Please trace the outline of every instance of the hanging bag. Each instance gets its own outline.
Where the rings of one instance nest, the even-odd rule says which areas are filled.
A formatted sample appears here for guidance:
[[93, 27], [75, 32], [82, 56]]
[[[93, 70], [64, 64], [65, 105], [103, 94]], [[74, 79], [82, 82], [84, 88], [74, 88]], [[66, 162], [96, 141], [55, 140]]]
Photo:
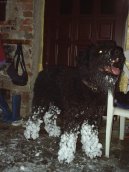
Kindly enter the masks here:
[[[21, 86], [25, 86], [27, 84], [28, 80], [28, 75], [25, 64], [24, 59], [22, 48], [22, 47], [21, 43], [20, 46], [18, 43], [17, 47], [12, 63], [10, 65], [7, 70], [7, 73], [10, 77], [13, 83], [13, 84]], [[19, 74], [19, 69], [21, 66], [21, 74]]]

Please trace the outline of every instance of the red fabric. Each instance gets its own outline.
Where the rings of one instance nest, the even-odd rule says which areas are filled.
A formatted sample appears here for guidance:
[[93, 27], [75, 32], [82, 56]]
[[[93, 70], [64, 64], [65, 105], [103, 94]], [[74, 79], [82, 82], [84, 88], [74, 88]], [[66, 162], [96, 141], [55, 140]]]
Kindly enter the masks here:
[[0, 40], [0, 62], [4, 61], [5, 59], [5, 54], [2, 42]]

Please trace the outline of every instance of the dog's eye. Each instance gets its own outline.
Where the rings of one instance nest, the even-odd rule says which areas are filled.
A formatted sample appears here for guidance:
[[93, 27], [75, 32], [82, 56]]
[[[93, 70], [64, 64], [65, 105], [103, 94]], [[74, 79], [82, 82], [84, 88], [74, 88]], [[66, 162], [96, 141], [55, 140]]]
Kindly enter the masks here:
[[100, 55], [102, 52], [102, 50], [99, 50]]

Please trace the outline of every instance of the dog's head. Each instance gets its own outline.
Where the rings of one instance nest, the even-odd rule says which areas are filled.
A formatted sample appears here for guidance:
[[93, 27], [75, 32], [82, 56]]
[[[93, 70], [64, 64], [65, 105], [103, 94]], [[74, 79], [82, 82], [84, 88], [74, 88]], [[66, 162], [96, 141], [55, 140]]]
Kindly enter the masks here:
[[82, 79], [85, 84], [86, 85], [96, 91], [107, 92], [107, 90], [109, 87], [114, 88], [114, 87], [119, 79], [120, 75], [122, 71], [125, 59], [125, 57], [123, 53], [123, 49], [122, 48], [117, 46], [114, 42], [110, 41], [104, 41], [106, 42], [98, 43], [95, 45], [93, 45], [89, 48], [87, 50], [85, 54], [86, 55], [81, 56], [78, 62], [78, 65]]

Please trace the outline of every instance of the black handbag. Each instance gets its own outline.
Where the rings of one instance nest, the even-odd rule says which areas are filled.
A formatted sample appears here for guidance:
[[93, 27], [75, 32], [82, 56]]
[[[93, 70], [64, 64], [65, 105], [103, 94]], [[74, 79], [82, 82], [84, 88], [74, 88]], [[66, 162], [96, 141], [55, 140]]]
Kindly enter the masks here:
[[[12, 63], [10, 65], [7, 70], [7, 73], [11, 79], [13, 83], [13, 84], [21, 86], [25, 86], [27, 84], [28, 80], [28, 75], [25, 64], [24, 59], [22, 48], [22, 45], [20, 44], [18, 44], [17, 47]], [[21, 68], [21, 74], [19, 74], [18, 70], [20, 66]]]

